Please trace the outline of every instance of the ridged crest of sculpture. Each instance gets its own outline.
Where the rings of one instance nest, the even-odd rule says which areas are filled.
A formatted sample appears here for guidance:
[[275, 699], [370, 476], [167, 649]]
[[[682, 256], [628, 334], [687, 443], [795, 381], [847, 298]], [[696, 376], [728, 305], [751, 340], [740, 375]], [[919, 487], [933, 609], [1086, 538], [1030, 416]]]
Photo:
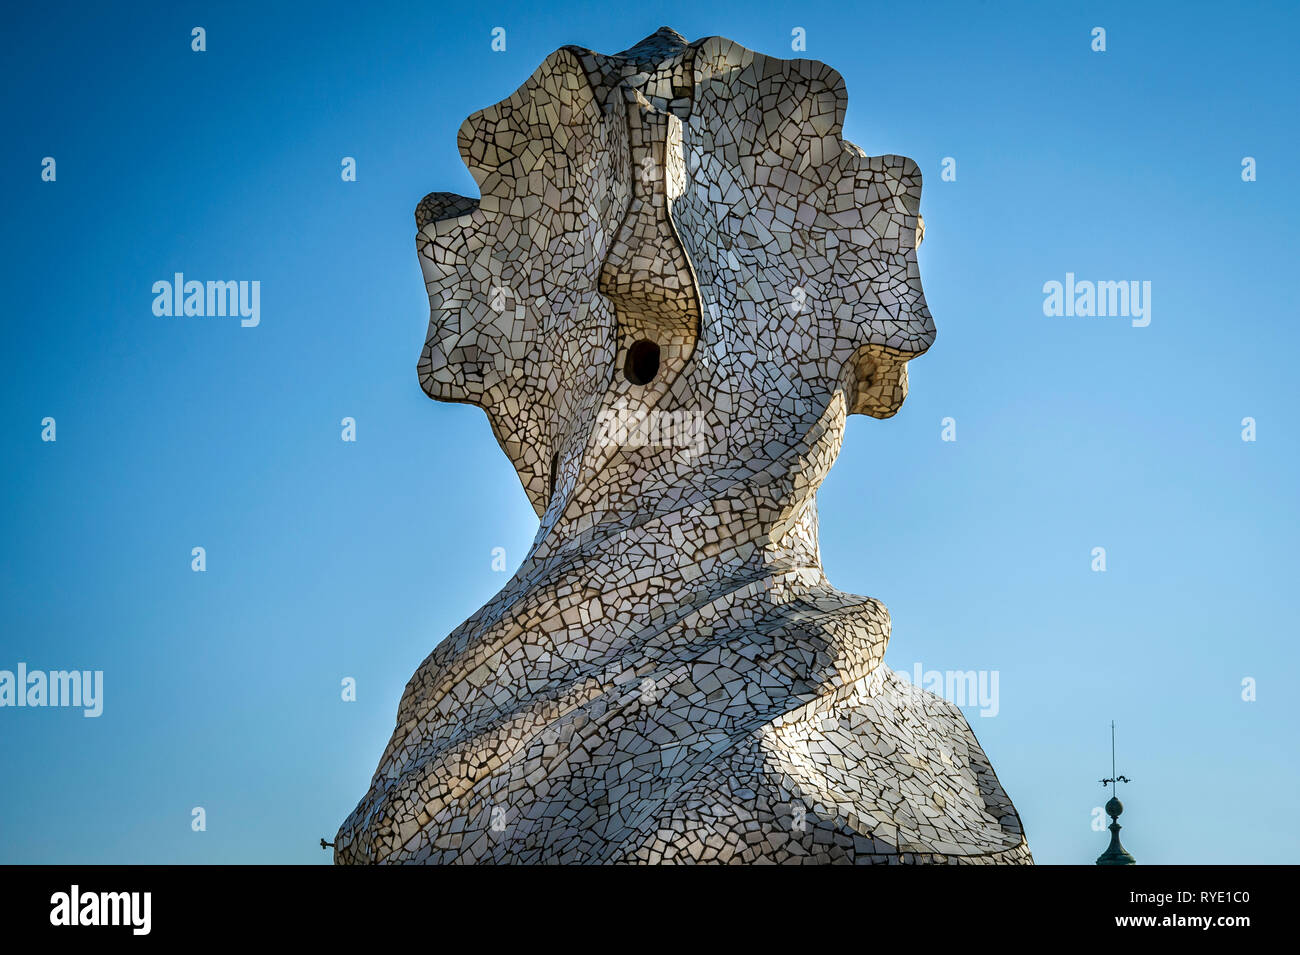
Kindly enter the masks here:
[[835, 591], [819, 565], [815, 493], [839, 451], [848, 414], [890, 418], [907, 394], [906, 364], [935, 340], [918, 273], [920, 171], [909, 158], [869, 155], [840, 137], [848, 98], [840, 75], [818, 61], [768, 58], [716, 36], [689, 43], [666, 27], [618, 56], [568, 46], [551, 54], [512, 97], [468, 117], [457, 139], [481, 198], [434, 193], [418, 204], [417, 247], [432, 311], [418, 379], [430, 397], [482, 406], [541, 521], [523, 566], [495, 597], [437, 646], [406, 686], [393, 734], [366, 795], [336, 835], [336, 862], [1026, 862], [1031, 860], [1018, 817], [958, 707], [913, 687], [881, 664], [891, 623], [880, 602]]

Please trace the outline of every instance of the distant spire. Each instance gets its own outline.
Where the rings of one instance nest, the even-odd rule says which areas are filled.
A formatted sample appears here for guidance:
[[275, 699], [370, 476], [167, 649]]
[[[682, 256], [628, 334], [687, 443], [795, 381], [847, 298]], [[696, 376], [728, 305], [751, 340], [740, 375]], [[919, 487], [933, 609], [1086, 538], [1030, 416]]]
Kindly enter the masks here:
[[1096, 861], [1096, 865], [1136, 865], [1136, 860], [1120, 843], [1119, 833], [1122, 827], [1118, 824], [1118, 818], [1123, 811], [1123, 806], [1116, 794], [1116, 783], [1121, 782], [1130, 783], [1129, 778], [1116, 774], [1115, 745], [1115, 724], [1112, 720], [1112, 776], [1101, 780], [1102, 785], [1110, 785], [1112, 789], [1112, 796], [1105, 805], [1105, 810], [1112, 820], [1108, 828], [1111, 833], [1111, 840], [1107, 849]]

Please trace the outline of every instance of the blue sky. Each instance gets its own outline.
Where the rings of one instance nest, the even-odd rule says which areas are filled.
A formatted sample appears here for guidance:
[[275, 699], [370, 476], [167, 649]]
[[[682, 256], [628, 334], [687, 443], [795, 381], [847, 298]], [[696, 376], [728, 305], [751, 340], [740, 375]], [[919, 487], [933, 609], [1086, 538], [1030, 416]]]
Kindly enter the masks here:
[[[1126, 845], [1142, 863], [1295, 862], [1300, 854], [1297, 790], [1297, 486], [1294, 259], [1300, 211], [1292, 162], [1297, 152], [1296, 13], [1276, 5], [1120, 4], [774, 4], [591, 4], [173, 4], [153, 10], [53, 4], [16, 11], [4, 36], [4, 343], [0, 381], [0, 668], [104, 670], [104, 715], [90, 720], [74, 709], [0, 709], [0, 862], [328, 862], [315, 840], [331, 836], [368, 786], [407, 679], [432, 647], [503, 585], [490, 551], [504, 546], [512, 571], [531, 542], [537, 521], [479, 409], [429, 402], [415, 381], [428, 310], [414, 250], [413, 207], [430, 190], [476, 192], [454, 146], [463, 116], [510, 94], [551, 50], [570, 43], [617, 53], [666, 23], [691, 39], [719, 33], [761, 52], [789, 56], [792, 28], [805, 28], [809, 55], [840, 70], [850, 94], [845, 136], [870, 152], [910, 155], [924, 170], [922, 276], [940, 335], [911, 369], [911, 397], [893, 420], [856, 419], [820, 497], [824, 567], [839, 589], [879, 597], [892, 611], [891, 667], [998, 671], [999, 714], [966, 713], [1023, 820], [1039, 863], [1091, 863], [1107, 842], [1091, 825], [1110, 766], [1109, 720], [1118, 721]], [[261, 323], [154, 316], [151, 285], [179, 271], [193, 278], [261, 281]], [[1152, 320], [1044, 317], [1042, 285], [1070, 272], [1081, 279], [1151, 281]], [[191, 27], [207, 28], [207, 52], [190, 51]], [[341, 157], [357, 158], [357, 182], [340, 181]], [[356, 444], [339, 440], [343, 416], [357, 419]], [[190, 571], [192, 547], [207, 548], [207, 572]], [[1092, 27], [1106, 27], [1107, 52], [1090, 50]], [[357, 680], [357, 702], [339, 699], [343, 677]], [[1258, 181], [1241, 181], [1244, 156], [1256, 157]], [[489, 49], [494, 26], [507, 29], [506, 52]], [[44, 417], [57, 419], [57, 442], [40, 440]], [[941, 419], [956, 418], [957, 441], [941, 441]], [[44, 156], [56, 158], [57, 181], [40, 180]], [[1257, 419], [1257, 441], [1240, 440], [1245, 416]], [[940, 181], [943, 157], [956, 159], [957, 180]], [[1106, 547], [1107, 571], [1090, 569], [1095, 546]], [[206, 809], [207, 831], [191, 831], [194, 806]], [[1257, 680], [1257, 700], [1242, 701], [1243, 679]]]

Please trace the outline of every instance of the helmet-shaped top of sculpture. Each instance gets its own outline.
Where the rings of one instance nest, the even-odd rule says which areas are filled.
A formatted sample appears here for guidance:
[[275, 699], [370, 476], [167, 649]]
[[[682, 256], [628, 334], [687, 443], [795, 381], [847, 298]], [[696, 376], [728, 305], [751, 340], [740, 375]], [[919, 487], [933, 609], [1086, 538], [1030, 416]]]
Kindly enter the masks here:
[[[844, 414], [893, 415], [906, 396], [906, 360], [927, 350], [935, 335], [917, 272], [921, 176], [915, 162], [898, 156], [872, 157], [840, 136], [848, 98], [840, 74], [815, 60], [767, 58], [717, 36], [689, 43], [666, 27], [622, 54], [608, 56], [571, 46], [555, 51], [510, 98], [471, 115], [458, 133], [460, 153], [482, 192], [479, 200], [435, 192], [419, 204], [417, 245], [432, 307], [428, 336], [417, 370], [430, 397], [482, 406], [546, 528], [581, 514], [586, 527], [703, 487], [714, 488], [770, 470], [792, 471], [812, 492], [837, 454]], [[606, 423], [648, 421], [681, 425], [689, 440], [608, 441]]]

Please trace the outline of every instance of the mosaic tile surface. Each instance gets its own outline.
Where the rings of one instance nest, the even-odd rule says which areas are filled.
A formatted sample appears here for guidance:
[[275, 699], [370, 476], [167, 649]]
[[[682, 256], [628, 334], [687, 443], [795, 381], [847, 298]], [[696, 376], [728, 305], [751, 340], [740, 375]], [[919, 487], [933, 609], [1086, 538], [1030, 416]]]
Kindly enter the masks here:
[[1018, 817], [960, 710], [898, 677], [881, 664], [891, 624], [881, 602], [835, 591], [819, 565], [815, 493], [841, 448], [847, 415], [893, 416], [907, 394], [907, 364], [935, 340], [917, 269], [921, 173], [909, 158], [869, 155], [840, 136], [848, 97], [839, 74], [817, 61], [768, 58], [717, 36], [689, 43], [666, 27], [618, 56], [567, 46], [550, 55], [514, 95], [467, 118], [457, 142], [482, 198], [433, 193], [417, 206], [417, 248], [432, 308], [418, 379], [430, 397], [481, 406], [541, 519], [533, 549], [501, 592], [435, 648], [406, 686], [393, 734], [367, 793], [335, 837], [337, 863], [562, 862], [740, 862], [975, 863], [1032, 861]]

